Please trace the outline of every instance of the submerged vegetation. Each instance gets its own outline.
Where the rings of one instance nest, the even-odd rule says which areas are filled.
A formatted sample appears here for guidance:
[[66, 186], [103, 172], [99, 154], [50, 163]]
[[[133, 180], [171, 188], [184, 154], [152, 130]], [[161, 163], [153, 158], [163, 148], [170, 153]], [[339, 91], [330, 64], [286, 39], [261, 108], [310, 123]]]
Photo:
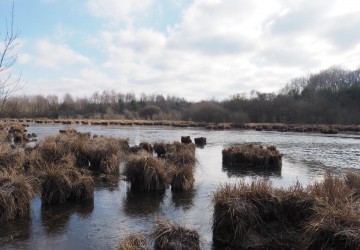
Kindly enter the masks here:
[[213, 197], [214, 208], [213, 231], [213, 241], [235, 248], [270, 248], [315, 249], [357, 249], [360, 245], [359, 223], [360, 219], [360, 208], [359, 197], [353, 194], [358, 193], [357, 186], [349, 183], [359, 183], [360, 175], [350, 173], [343, 177], [336, 177], [326, 174], [323, 182], [318, 182], [305, 188], [298, 183], [294, 186], [284, 189], [273, 188], [267, 180], [255, 180], [248, 184], [242, 181], [234, 185], [225, 185], [220, 187]]

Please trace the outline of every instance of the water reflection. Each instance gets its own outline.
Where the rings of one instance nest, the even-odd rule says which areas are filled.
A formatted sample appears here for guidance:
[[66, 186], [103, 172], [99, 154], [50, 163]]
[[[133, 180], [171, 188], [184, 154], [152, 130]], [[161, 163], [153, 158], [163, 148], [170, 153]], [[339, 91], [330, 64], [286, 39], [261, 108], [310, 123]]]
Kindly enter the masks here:
[[41, 205], [41, 222], [45, 231], [49, 234], [60, 234], [64, 232], [68, 229], [71, 216], [75, 214], [82, 218], [86, 218], [92, 215], [94, 207], [94, 201], [88, 201], [83, 203], [74, 203], [72, 202], [64, 204], [51, 206]]
[[163, 200], [165, 195], [165, 191], [153, 192], [144, 192], [134, 191], [129, 188], [127, 191], [126, 196], [123, 202], [123, 207], [124, 211], [127, 215], [132, 217], [145, 216], [157, 213], [160, 209], [160, 206]]
[[265, 177], [281, 177], [281, 168], [268, 169], [259, 167], [247, 166], [243, 166], [239, 167], [229, 166], [223, 163], [222, 167], [222, 171], [226, 173], [229, 178], [234, 177], [242, 177], [247, 176], [258, 177], [256, 176]]
[[31, 223], [31, 219], [27, 218], [23, 218], [15, 220], [1, 223], [0, 224], [0, 232], [1, 230], [0, 237], [0, 243], [5, 243], [18, 240], [25, 240], [29, 239], [30, 235]]
[[103, 174], [99, 176], [94, 176], [94, 181], [95, 189], [99, 190], [100, 189], [105, 189], [111, 192], [112, 192], [118, 189], [119, 187], [119, 175], [105, 175]]
[[193, 200], [196, 195], [196, 190], [194, 189], [195, 190], [183, 191], [173, 191], [172, 194], [172, 202], [176, 208], [180, 208], [181, 206], [185, 211], [193, 206]]

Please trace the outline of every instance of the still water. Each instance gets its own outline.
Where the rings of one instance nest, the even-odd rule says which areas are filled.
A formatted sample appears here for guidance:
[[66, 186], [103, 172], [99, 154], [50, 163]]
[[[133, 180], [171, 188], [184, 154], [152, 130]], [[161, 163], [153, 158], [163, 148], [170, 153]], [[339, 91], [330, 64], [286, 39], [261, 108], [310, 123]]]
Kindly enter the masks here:
[[[211, 195], [221, 183], [236, 183], [241, 177], [248, 181], [254, 178], [263, 178], [270, 179], [273, 185], [279, 187], [287, 187], [298, 181], [304, 185], [320, 179], [325, 172], [342, 173], [351, 170], [360, 171], [360, 134], [341, 134], [328, 136], [320, 134], [304, 133], [259, 132], [246, 130], [212, 131], [201, 129], [190, 129], [165, 127], [121, 126], [104, 126], [37, 124], [29, 124], [28, 133], [37, 133], [40, 139], [49, 135], [56, 135], [60, 129], [74, 128], [82, 132], [89, 132], [93, 134], [111, 136], [122, 138], [129, 138], [130, 145], [138, 144], [143, 141], [153, 142], [160, 141], [179, 141], [182, 135], [190, 135], [192, 139], [201, 136], [207, 138], [207, 145], [203, 148], [196, 148], [197, 165], [195, 179], [195, 189], [191, 192], [173, 193], [169, 190], [163, 193], [148, 193], [142, 194], [129, 192], [129, 184], [122, 180], [121, 176], [107, 183], [97, 183], [94, 195], [94, 201], [86, 204], [69, 204], [48, 208], [41, 207], [41, 199], [37, 197], [33, 199], [30, 219], [7, 223], [0, 228], [0, 249], [115, 249], [119, 239], [131, 233], [141, 232], [147, 234], [151, 231], [154, 222], [157, 218], [170, 219], [187, 227], [198, 231], [201, 237], [201, 243], [202, 249], [212, 249], [212, 212]], [[267, 146], [274, 145], [283, 153], [283, 165], [281, 171], [271, 172], [253, 172], [249, 170], [243, 170], [229, 169], [222, 166], [222, 149], [232, 144], [257, 143]]]

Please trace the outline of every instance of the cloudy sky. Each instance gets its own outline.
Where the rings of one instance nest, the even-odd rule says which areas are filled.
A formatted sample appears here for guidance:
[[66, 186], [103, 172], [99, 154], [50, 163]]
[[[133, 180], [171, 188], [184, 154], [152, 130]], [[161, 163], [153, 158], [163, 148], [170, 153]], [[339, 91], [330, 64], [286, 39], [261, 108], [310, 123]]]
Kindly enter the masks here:
[[[14, 69], [22, 73], [22, 77], [26, 82], [25, 87], [19, 93], [36, 94], [55, 94], [62, 95], [67, 92], [77, 96], [91, 95], [93, 92], [113, 89], [122, 92], [174, 95], [190, 100], [215, 99], [221, 100], [236, 93], [249, 92], [253, 89], [265, 92], [278, 91], [292, 78], [309, 74], [336, 65], [349, 69], [360, 68], [360, 5], [359, 0], [163, 0], [15, 0], [15, 27], [20, 31], [17, 63]], [[12, 0], [0, 0], [0, 31], [4, 31], [6, 17], [9, 20]]]

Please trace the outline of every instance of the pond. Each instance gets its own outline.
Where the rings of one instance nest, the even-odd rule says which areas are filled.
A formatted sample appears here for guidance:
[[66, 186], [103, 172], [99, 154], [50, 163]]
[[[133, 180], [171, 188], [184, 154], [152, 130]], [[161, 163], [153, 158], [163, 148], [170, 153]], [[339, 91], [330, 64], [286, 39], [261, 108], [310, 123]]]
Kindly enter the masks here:
[[[212, 219], [213, 207], [211, 201], [212, 193], [223, 183], [235, 183], [243, 177], [247, 182], [253, 178], [265, 178], [270, 180], [275, 187], [286, 187], [292, 185], [297, 181], [305, 185], [320, 179], [327, 170], [333, 173], [343, 173], [349, 170], [360, 170], [360, 134], [349, 134], [325, 135], [312, 133], [272, 132], [241, 130], [212, 131], [203, 129], [185, 128], [130, 126], [101, 126], [79, 125], [45, 124], [35, 124], [31, 123], [28, 129], [29, 133], [36, 133], [40, 139], [46, 136], [57, 134], [60, 129], [74, 128], [82, 132], [89, 132], [93, 134], [111, 136], [122, 138], [129, 138], [130, 145], [138, 144], [143, 141], [153, 142], [160, 141], [179, 141], [182, 135], [190, 135], [192, 139], [196, 137], [207, 137], [207, 145], [203, 148], [196, 148], [197, 161], [194, 190], [190, 192], [172, 193], [170, 189], [163, 193], [133, 193], [129, 191], [129, 184], [120, 177], [108, 183], [96, 183], [93, 202], [82, 204], [69, 204], [47, 208], [42, 207], [40, 197], [35, 197], [32, 203], [30, 219], [9, 222], [0, 228], [0, 249], [115, 249], [119, 239], [131, 233], [141, 232], [147, 234], [152, 230], [156, 218], [171, 219], [187, 227], [198, 231], [201, 237], [201, 249], [212, 249]], [[255, 143], [267, 146], [275, 145], [283, 155], [283, 165], [281, 171], [270, 171], [256, 172], [249, 170], [230, 169], [222, 165], [222, 149], [228, 146], [245, 143]]]

